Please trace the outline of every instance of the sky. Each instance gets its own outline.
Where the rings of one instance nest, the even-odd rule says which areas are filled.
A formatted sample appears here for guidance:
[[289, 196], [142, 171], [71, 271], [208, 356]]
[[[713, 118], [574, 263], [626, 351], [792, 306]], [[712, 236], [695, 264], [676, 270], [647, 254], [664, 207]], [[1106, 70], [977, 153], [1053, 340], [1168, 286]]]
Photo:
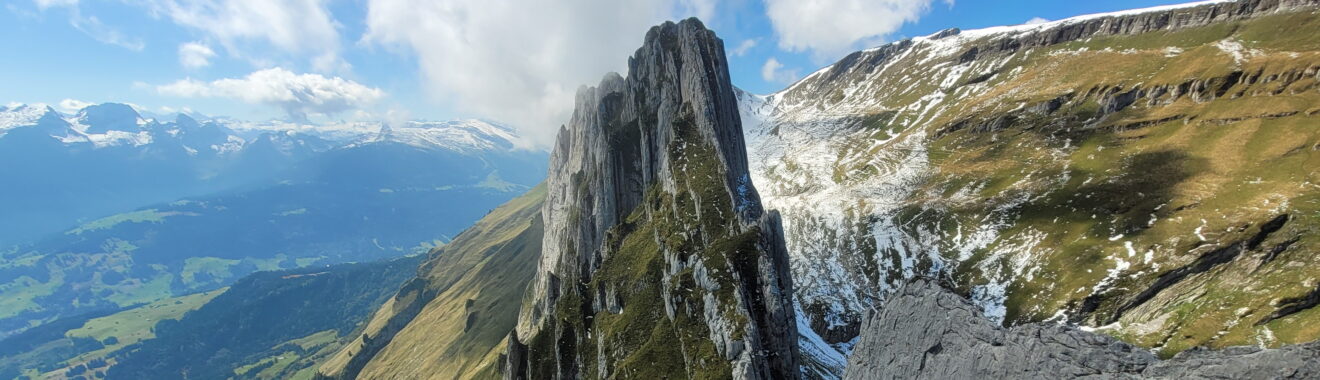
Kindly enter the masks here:
[[853, 51], [954, 27], [968, 29], [1060, 19], [1078, 15], [1189, 2], [1185, 0], [1122, 0], [1088, 1], [1032, 0], [260, 0], [0, 0], [0, 84], [0, 103], [46, 103], [70, 113], [89, 103], [120, 102], [163, 115], [183, 110], [250, 120], [275, 119], [312, 122], [479, 118], [501, 122], [517, 128], [532, 147], [546, 147], [571, 113], [574, 93], [581, 85], [593, 85], [609, 71], [626, 73], [627, 57], [641, 44], [646, 29], [663, 21], [698, 16], [724, 40], [734, 84], [753, 93], [772, 93]]

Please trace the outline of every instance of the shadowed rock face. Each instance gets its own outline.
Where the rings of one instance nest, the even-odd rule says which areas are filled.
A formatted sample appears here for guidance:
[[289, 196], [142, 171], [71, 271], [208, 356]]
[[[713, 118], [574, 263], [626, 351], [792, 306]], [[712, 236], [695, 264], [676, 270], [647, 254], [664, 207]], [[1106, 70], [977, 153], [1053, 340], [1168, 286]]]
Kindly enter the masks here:
[[982, 378], [1225, 378], [1238, 379], [1261, 378], [1315, 378], [1320, 375], [1320, 342], [1274, 349], [1235, 347], [1222, 350], [1191, 349], [1163, 362], [1146, 351], [1105, 336], [1065, 325], [1041, 323], [1005, 328], [991, 322], [968, 300], [928, 280], [918, 279], [906, 285], [883, 307], [870, 316], [863, 327], [860, 340], [849, 362], [846, 379]]
[[695, 18], [650, 29], [644, 44], [629, 61], [629, 78], [609, 73], [597, 87], [579, 89], [572, 121], [560, 131], [550, 162], [542, 258], [510, 344], [506, 377], [556, 378], [609, 377], [619, 373], [712, 374], [742, 378], [796, 378], [796, 337], [787, 260], [777, 214], [764, 212], [749, 177], [741, 123], [721, 41]]

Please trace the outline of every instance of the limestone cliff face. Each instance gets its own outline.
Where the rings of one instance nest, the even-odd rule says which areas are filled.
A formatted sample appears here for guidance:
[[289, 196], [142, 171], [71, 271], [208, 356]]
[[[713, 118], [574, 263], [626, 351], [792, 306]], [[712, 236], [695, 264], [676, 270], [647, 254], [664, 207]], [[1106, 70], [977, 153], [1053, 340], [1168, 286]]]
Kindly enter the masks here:
[[1320, 342], [1273, 349], [1238, 347], [1221, 350], [1189, 350], [1163, 362], [1148, 351], [1125, 344], [1110, 337], [1064, 325], [1049, 323], [1030, 324], [1005, 328], [991, 322], [970, 301], [928, 280], [918, 279], [899, 290], [888, 303], [868, 319], [847, 369], [846, 379], [1057, 378], [1215, 378], [1235, 379], [1258, 378], [1316, 378], [1320, 373]]
[[722, 41], [695, 19], [654, 27], [629, 62], [629, 77], [608, 74], [597, 87], [580, 89], [571, 123], [561, 129], [551, 157], [547, 199], [543, 209], [545, 228], [542, 257], [510, 343], [506, 378], [602, 378], [624, 373], [713, 374], [743, 378], [788, 378], [796, 376], [796, 335], [786, 252], [777, 214], [763, 212], [758, 194], [750, 182], [737, 101], [730, 83]]

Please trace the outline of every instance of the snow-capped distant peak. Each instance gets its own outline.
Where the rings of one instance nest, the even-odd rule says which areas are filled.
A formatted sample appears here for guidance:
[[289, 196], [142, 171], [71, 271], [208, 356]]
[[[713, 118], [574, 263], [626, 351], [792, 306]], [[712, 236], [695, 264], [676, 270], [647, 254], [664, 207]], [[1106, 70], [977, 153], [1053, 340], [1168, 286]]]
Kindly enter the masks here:
[[481, 120], [470, 119], [434, 122], [428, 121], [413, 121], [394, 126], [382, 126], [377, 136], [369, 142], [396, 142], [427, 149], [447, 149], [462, 152], [511, 149], [518, 138], [510, 128]]
[[3, 107], [0, 107], [0, 133], [18, 127], [34, 125], [46, 114], [52, 112], [57, 112], [48, 105], [38, 103], [32, 104], [11, 103]]
[[[243, 150], [248, 143], [264, 140], [281, 149], [293, 149], [314, 140], [315, 150], [386, 142], [404, 144], [423, 149], [448, 150], [466, 154], [490, 151], [507, 151], [516, 149], [521, 139], [512, 128], [492, 122], [474, 119], [443, 121], [411, 121], [389, 124], [369, 121], [314, 124], [280, 121], [252, 122], [220, 117], [211, 117], [191, 111], [174, 113], [164, 116], [147, 112], [128, 104], [107, 103], [88, 106], [72, 114], [61, 113], [44, 104], [12, 103], [0, 106], [0, 137], [10, 129], [38, 125], [48, 113], [59, 122], [49, 130], [50, 137], [67, 144], [91, 144], [96, 148], [116, 146], [143, 146], [161, 142], [185, 144], [185, 148], [200, 151], [208, 149], [223, 154]], [[200, 130], [202, 125], [218, 127]]]
[[85, 107], [68, 120], [79, 132], [91, 134], [103, 134], [113, 131], [135, 133], [148, 123], [131, 105], [116, 103], [104, 103]]

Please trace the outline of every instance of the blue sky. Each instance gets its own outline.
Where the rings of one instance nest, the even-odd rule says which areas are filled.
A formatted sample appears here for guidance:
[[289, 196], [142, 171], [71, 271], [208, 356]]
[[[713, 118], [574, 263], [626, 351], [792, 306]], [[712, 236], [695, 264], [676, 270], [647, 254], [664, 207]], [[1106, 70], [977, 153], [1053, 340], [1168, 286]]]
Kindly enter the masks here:
[[304, 117], [315, 120], [478, 117], [509, 122], [543, 143], [568, 114], [576, 86], [595, 83], [606, 70], [625, 70], [626, 56], [640, 44], [645, 28], [662, 20], [697, 14], [726, 41], [734, 84], [758, 94], [774, 91], [856, 49], [955, 27], [966, 29], [1023, 23], [1034, 18], [1053, 20], [1076, 15], [1187, 2], [1162, 0], [1054, 1], [1038, 0], [638, 0], [630, 2], [593, 0], [525, 1], [487, 0], [0, 0], [0, 36], [5, 36], [0, 71], [0, 102], [40, 102], [76, 108], [79, 102], [127, 102], [158, 113], [187, 107], [203, 113], [253, 119]]

